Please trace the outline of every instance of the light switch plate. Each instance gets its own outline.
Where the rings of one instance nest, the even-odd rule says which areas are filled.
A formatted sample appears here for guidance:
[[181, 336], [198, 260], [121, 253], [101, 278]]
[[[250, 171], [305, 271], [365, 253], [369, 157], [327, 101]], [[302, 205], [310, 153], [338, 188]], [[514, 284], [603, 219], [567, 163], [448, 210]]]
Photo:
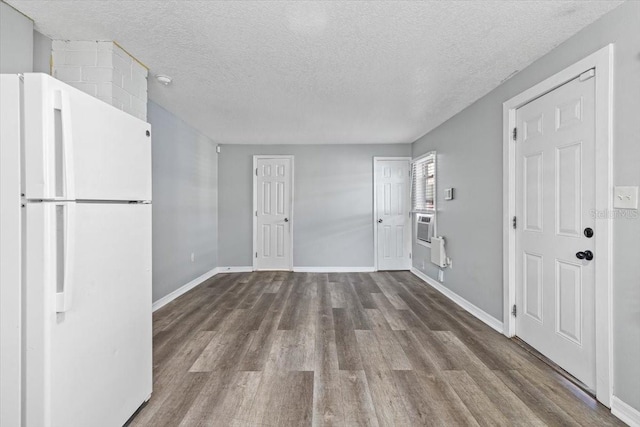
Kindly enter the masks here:
[[454, 196], [454, 189], [452, 188], [448, 188], [444, 190], [445, 195], [444, 199], [447, 200], [453, 200]]
[[614, 208], [623, 209], [638, 209], [638, 186], [615, 186], [614, 189]]

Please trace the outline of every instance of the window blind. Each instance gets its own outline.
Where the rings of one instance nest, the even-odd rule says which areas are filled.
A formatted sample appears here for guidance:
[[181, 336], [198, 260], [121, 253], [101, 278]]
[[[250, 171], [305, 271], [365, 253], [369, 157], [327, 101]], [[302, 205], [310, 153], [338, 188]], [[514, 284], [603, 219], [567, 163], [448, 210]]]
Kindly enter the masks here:
[[435, 153], [431, 153], [413, 162], [412, 167], [412, 190], [411, 194], [412, 198], [412, 212], [435, 212], [436, 180]]

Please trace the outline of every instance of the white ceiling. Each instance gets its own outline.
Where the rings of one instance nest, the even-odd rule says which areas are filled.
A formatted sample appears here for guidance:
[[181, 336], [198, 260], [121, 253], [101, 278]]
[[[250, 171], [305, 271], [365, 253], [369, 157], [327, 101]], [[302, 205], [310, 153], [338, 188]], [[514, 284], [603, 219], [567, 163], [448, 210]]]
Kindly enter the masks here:
[[150, 80], [149, 97], [219, 143], [410, 143], [469, 105], [507, 78], [622, 2], [618, 1], [380, 1], [363, 2], [335, 1], [300, 2], [234, 1], [68, 1], [7, 0], [12, 5], [34, 19], [38, 30], [55, 39], [88, 40], [116, 40], [151, 69], [152, 74], [168, 74], [175, 79], [168, 88]]

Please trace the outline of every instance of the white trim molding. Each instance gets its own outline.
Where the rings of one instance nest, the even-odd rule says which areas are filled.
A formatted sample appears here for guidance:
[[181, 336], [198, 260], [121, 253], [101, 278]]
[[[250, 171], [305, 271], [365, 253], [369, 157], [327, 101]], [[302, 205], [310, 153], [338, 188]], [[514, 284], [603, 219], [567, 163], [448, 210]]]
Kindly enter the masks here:
[[294, 267], [292, 271], [297, 272], [320, 273], [349, 273], [368, 272], [372, 272], [376, 271], [374, 267], [312, 267], [300, 266], [298, 267]]
[[192, 289], [203, 283], [210, 278], [213, 277], [219, 273], [219, 268], [215, 268], [196, 278], [165, 296], [156, 301], [152, 305], [152, 311], [154, 312], [173, 301], [174, 300]]
[[503, 334], [503, 322], [502, 322], [478, 307], [468, 301], [446, 287], [441, 283], [425, 274], [414, 267], [411, 267], [410, 271], [416, 276], [448, 298], [461, 307], [499, 333]]
[[[512, 131], [516, 122], [516, 109], [570, 81], [589, 69], [595, 69], [595, 157], [597, 161], [595, 167], [596, 196], [595, 207], [598, 212], [611, 212], [613, 199], [612, 161], [613, 157], [613, 89], [614, 45], [610, 44], [503, 103], [503, 285], [503, 310], [504, 328], [503, 333], [508, 337], [516, 336], [516, 321], [510, 310], [516, 300], [516, 270], [515, 261], [516, 231], [512, 227], [511, 220], [515, 214], [515, 199], [516, 195], [515, 180], [515, 149], [512, 139]], [[612, 220], [607, 217], [596, 220], [597, 234], [595, 242], [595, 288], [596, 392], [597, 399], [606, 406], [610, 408], [613, 387], [612, 300]]]
[[228, 266], [226, 267], [218, 267], [218, 273], [239, 273], [250, 272], [254, 271], [252, 266]]
[[620, 399], [616, 396], [613, 396], [611, 400], [611, 410], [612, 414], [627, 424], [632, 427], [640, 427], [640, 411], [634, 408]]

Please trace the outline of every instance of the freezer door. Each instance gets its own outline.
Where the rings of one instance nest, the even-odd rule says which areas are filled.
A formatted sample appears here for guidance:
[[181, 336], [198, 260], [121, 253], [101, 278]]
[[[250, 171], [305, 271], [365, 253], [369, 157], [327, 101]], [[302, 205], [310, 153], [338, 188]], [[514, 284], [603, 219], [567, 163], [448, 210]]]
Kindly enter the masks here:
[[104, 102], [47, 75], [46, 74], [24, 74], [24, 136], [25, 194], [28, 199], [68, 200], [151, 200], [151, 148], [150, 125]]
[[26, 409], [27, 425], [56, 427], [121, 426], [151, 394], [152, 379], [151, 284], [151, 206], [146, 204], [46, 202], [27, 204], [27, 312]]

